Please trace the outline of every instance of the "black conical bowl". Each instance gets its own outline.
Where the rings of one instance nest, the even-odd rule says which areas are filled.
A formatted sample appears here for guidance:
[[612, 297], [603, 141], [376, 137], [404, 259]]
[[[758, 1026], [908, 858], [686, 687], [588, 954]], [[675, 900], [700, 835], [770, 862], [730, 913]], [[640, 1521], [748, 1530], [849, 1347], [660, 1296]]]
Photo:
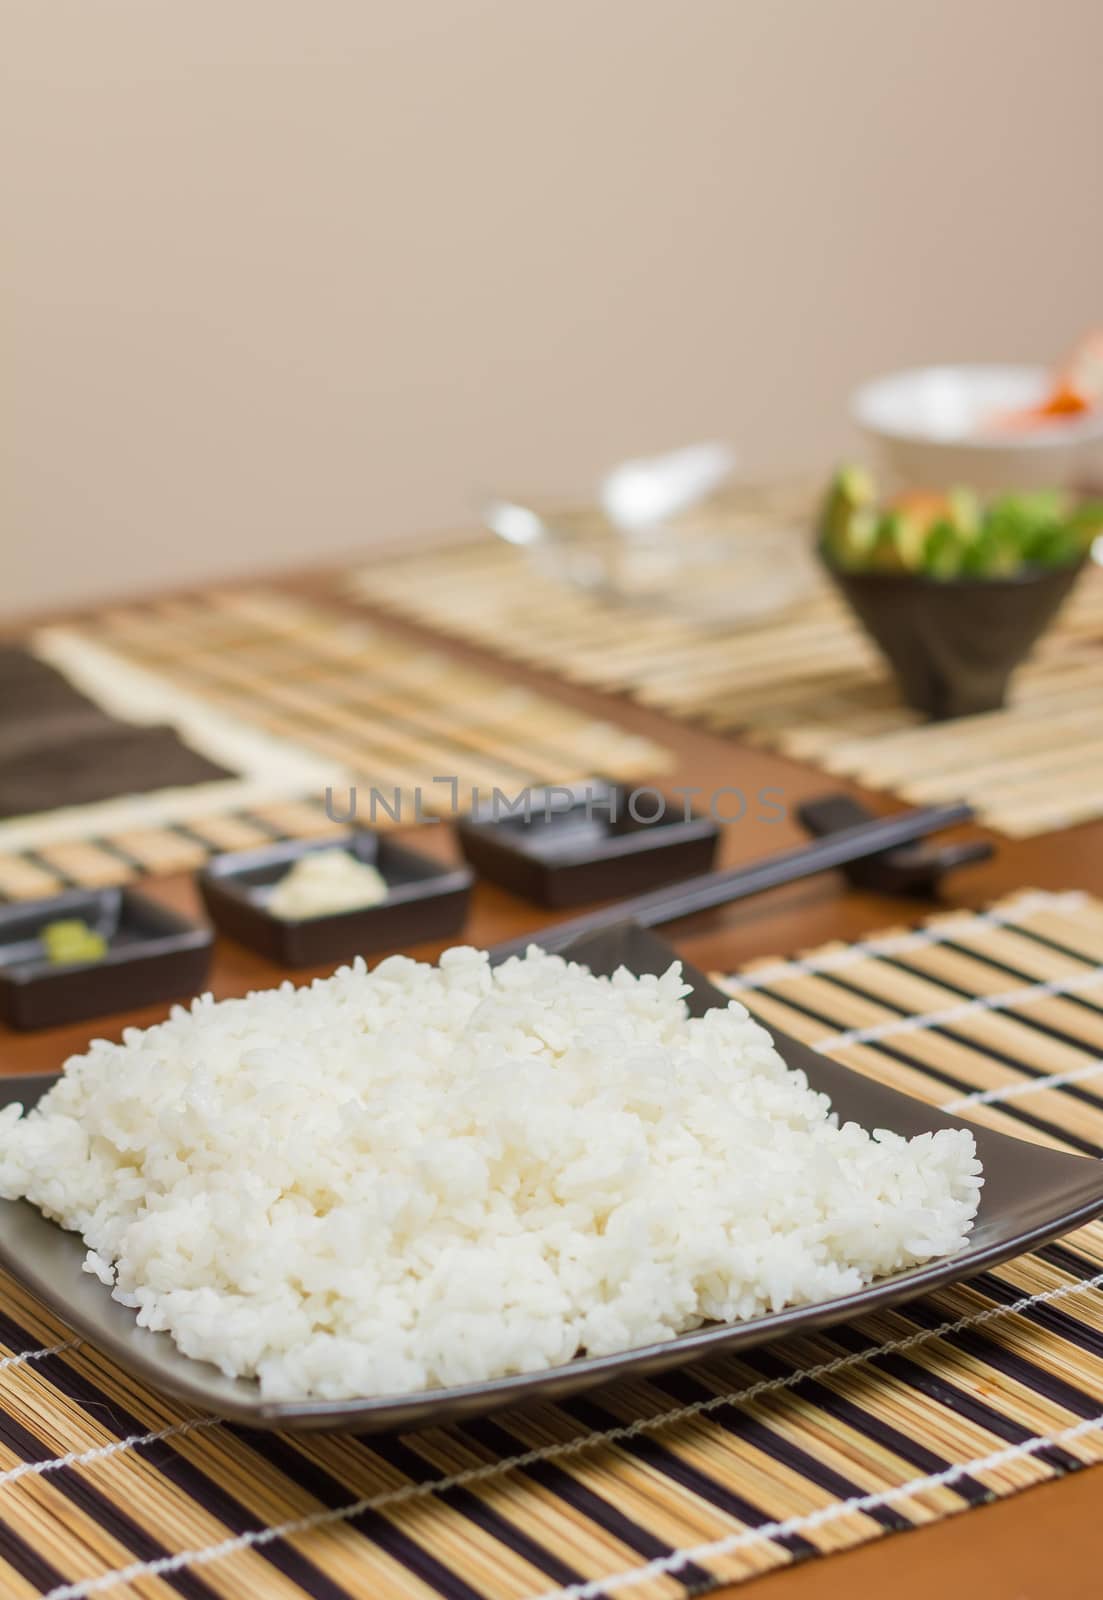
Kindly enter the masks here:
[[1057, 568], [1029, 568], [1011, 577], [938, 580], [917, 575], [843, 571], [820, 553], [830, 576], [890, 664], [905, 702], [936, 721], [999, 709], [1005, 703], [1010, 676], [1054, 618], [1083, 569], [1084, 561]]

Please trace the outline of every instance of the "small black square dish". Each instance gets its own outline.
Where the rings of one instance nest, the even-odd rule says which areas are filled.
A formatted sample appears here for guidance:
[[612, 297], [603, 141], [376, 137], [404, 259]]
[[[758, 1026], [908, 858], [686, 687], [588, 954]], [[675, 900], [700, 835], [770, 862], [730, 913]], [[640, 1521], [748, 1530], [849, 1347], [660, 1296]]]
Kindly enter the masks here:
[[462, 852], [481, 875], [518, 895], [550, 907], [564, 907], [630, 895], [709, 871], [714, 861], [720, 830], [713, 818], [687, 813], [683, 800], [673, 801], [650, 788], [637, 790], [595, 779], [576, 784], [528, 790], [525, 809], [511, 811], [491, 800], [461, 819], [457, 826]]
[[[60, 1025], [194, 995], [205, 986], [210, 964], [213, 934], [158, 902], [129, 889], [108, 888], [92, 891], [76, 890], [38, 901], [0, 907], [0, 1016], [11, 1027], [28, 1030]], [[78, 922], [105, 941], [104, 953], [90, 960], [56, 963], [50, 960], [43, 937], [48, 927], [63, 922]]]
[[[209, 917], [222, 932], [275, 963], [288, 967], [310, 967], [336, 963], [363, 954], [448, 938], [461, 930], [466, 916], [473, 874], [465, 867], [450, 867], [373, 830], [359, 830], [319, 840], [284, 842], [256, 851], [218, 856], [199, 872], [197, 882]], [[379, 870], [387, 886], [387, 897], [373, 905], [294, 920], [278, 916], [267, 907], [274, 888], [295, 863], [312, 852], [341, 849]]]

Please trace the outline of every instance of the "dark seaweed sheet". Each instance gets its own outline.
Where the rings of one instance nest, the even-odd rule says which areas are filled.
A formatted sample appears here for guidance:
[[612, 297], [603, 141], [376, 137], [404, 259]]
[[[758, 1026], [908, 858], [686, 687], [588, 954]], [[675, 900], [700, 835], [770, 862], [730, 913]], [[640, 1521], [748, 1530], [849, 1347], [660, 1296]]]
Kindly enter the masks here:
[[170, 787], [187, 786], [230, 777], [232, 773], [188, 747], [170, 725], [134, 725], [111, 716], [78, 691], [62, 674], [21, 647], [0, 647], [0, 820]]

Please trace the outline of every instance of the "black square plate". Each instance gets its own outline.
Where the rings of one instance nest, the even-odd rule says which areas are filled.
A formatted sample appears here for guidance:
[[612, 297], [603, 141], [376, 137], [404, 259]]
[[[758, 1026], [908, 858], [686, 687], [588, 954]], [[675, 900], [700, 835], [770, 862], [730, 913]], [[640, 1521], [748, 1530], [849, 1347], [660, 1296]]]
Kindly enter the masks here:
[[[355, 830], [347, 834], [318, 840], [280, 843], [261, 850], [215, 857], [198, 875], [198, 885], [209, 916], [221, 931], [279, 965], [295, 968], [331, 964], [363, 954], [447, 938], [461, 930], [467, 913], [472, 876], [468, 868], [452, 868], [396, 842], [392, 837], [370, 830]], [[273, 888], [296, 861], [309, 853], [338, 847], [377, 867], [388, 885], [387, 899], [369, 907], [298, 920], [276, 917], [266, 905]]]
[[[971, 1276], [1086, 1222], [1103, 1211], [1103, 1161], [1061, 1153], [964, 1122], [831, 1061], [783, 1035], [773, 1036], [786, 1062], [805, 1071], [813, 1088], [827, 1092], [841, 1117], [908, 1136], [945, 1127], [971, 1127], [986, 1177], [978, 1217], [965, 1247], [955, 1255], [891, 1276], [852, 1294], [734, 1324], [711, 1324], [664, 1342], [602, 1357], [581, 1357], [557, 1368], [453, 1388], [350, 1401], [265, 1402], [253, 1380], [224, 1378], [213, 1366], [184, 1357], [167, 1335], [137, 1328], [133, 1313], [111, 1299], [106, 1287], [81, 1270], [85, 1246], [25, 1202], [0, 1202], [0, 1259], [67, 1322], [137, 1377], [200, 1408], [260, 1428], [368, 1432], [433, 1425], [478, 1416], [529, 1400], [555, 1400], [625, 1375], [637, 1376], [839, 1322]], [[607, 975], [623, 965], [636, 974], [663, 973], [677, 956], [664, 941], [635, 924], [627, 923], [579, 940], [562, 952]], [[686, 965], [690, 1010], [696, 1015], [729, 1001], [700, 973]], [[0, 1080], [3, 1102], [36, 1100], [54, 1078]]]
[[[0, 1015], [10, 1026], [26, 1030], [60, 1025], [193, 995], [202, 989], [208, 976], [213, 939], [210, 929], [192, 923], [160, 903], [129, 889], [109, 888], [93, 891], [72, 891], [43, 900], [0, 907]], [[77, 918], [104, 936], [109, 946], [103, 958], [93, 962], [54, 966], [47, 959], [41, 936], [48, 923]]]
[[629, 804], [633, 790], [594, 779], [582, 783], [528, 791], [526, 811], [511, 815], [490, 801], [458, 822], [458, 835], [465, 856], [480, 874], [524, 898], [555, 908], [638, 894], [661, 885], [707, 872], [713, 865], [720, 829], [712, 818], [685, 814], [685, 803], [664, 797], [661, 814], [654, 790], [640, 790], [631, 810]]

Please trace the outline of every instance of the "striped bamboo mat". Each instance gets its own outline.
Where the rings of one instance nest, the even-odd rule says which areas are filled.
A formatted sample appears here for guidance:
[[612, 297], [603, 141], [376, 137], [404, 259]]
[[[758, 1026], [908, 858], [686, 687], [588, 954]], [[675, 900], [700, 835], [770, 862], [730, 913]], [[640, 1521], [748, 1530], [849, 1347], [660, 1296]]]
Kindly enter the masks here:
[[[0, 823], [0, 898], [29, 899], [74, 886], [91, 888], [195, 868], [212, 853], [337, 831], [323, 808], [324, 789], [332, 785], [338, 816], [348, 807], [348, 785], [356, 785], [360, 819], [381, 824], [470, 808], [477, 793], [513, 795], [528, 783], [569, 782], [597, 773], [616, 779], [658, 776], [668, 765], [668, 752], [658, 744], [488, 672], [470, 669], [446, 650], [426, 650], [387, 626], [370, 625], [323, 605], [274, 591], [217, 592], [100, 614], [80, 624], [45, 630], [30, 642], [93, 697], [151, 720], [183, 719], [199, 748], [217, 732], [212, 752], [230, 765], [249, 745], [256, 769], [235, 783], [200, 785]], [[381, 797], [372, 815], [371, 789]]]
[[[491, 1420], [385, 1439], [263, 1436], [180, 1411], [78, 1341], [8, 1278], [0, 1287], [0, 1594], [74, 1600], [110, 1591], [201, 1600], [303, 1600], [519, 1600], [536, 1596], [580, 1600], [623, 1594], [666, 1600], [940, 1519], [1103, 1459], [1103, 1222], [961, 1286], [833, 1330], [560, 1404], [503, 1413]], [[1023, 1138], [1098, 1155], [1103, 1146], [1103, 904], [1082, 896], [1029, 893], [981, 914], [955, 913], [849, 947], [832, 946], [786, 962], [758, 962], [730, 985], [768, 1023], [781, 1024], [859, 1069]]]
[[1103, 692], [1103, 570], [1089, 569], [1059, 621], [1015, 679], [1013, 705], [999, 712], [938, 725], [925, 724], [900, 704], [883, 662], [841, 601], [825, 588], [771, 620], [726, 631], [683, 617], [618, 605], [535, 577], [521, 552], [489, 538], [376, 563], [347, 577], [345, 590], [369, 602], [591, 687], [628, 693], [642, 704], [725, 731], [739, 730], [747, 740], [917, 803], [967, 797], [987, 823], [1012, 836], [1027, 836], [1103, 816], [1103, 734], [1096, 715]]

